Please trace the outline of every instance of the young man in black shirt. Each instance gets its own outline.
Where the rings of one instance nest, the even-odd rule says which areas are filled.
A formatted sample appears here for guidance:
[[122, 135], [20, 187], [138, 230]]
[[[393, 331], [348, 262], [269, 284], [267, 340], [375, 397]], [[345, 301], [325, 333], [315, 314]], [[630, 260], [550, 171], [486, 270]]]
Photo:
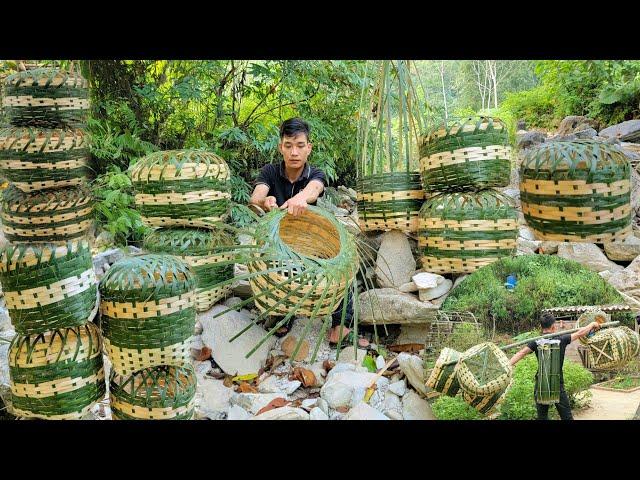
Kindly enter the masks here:
[[[557, 410], [560, 416], [561, 420], [573, 420], [569, 399], [565, 390], [562, 372], [566, 347], [572, 342], [587, 335], [593, 331], [599, 329], [599, 324], [595, 321], [575, 332], [571, 334], [560, 335], [556, 338], [560, 340], [560, 402], [555, 404]], [[531, 341], [510, 359], [510, 365], [514, 365], [528, 354], [535, 352], [537, 357], [538, 353], [536, 341]], [[542, 329], [542, 334], [547, 334], [556, 332], [555, 317], [546, 311], [541, 317], [540, 322]], [[536, 400], [537, 420], [547, 420], [549, 405], [546, 405], [537, 403], [537, 389], [534, 389], [534, 397]]]

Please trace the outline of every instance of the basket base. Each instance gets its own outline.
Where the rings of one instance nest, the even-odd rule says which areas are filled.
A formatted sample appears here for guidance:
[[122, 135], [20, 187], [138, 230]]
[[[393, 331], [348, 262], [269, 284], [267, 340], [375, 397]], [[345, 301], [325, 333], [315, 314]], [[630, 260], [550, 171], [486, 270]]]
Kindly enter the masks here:
[[422, 256], [421, 258], [422, 266], [426, 271], [434, 273], [472, 273], [480, 268], [490, 264], [498, 260], [503, 257], [478, 258], [472, 259], [446, 258], [439, 258], [428, 256]]

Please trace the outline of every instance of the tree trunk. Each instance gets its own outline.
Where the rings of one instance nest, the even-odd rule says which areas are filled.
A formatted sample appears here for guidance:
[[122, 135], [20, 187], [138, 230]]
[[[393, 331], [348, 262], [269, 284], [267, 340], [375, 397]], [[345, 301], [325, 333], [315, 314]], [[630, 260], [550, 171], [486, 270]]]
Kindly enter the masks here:
[[441, 61], [440, 66], [440, 73], [442, 89], [444, 103], [445, 115], [445, 121], [449, 120], [448, 119], [448, 110], [446, 94], [444, 79], [444, 61]]

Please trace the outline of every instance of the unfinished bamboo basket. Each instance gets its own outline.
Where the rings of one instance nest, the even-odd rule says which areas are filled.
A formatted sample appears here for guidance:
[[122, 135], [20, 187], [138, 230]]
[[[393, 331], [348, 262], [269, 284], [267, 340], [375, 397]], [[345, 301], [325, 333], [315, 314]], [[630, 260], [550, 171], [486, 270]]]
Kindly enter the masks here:
[[16, 187], [25, 192], [81, 185], [86, 179], [88, 172], [88, 164], [89, 152], [87, 138], [81, 129], [54, 129], [23, 127], [14, 127], [0, 130], [0, 173]]
[[438, 125], [422, 138], [420, 149], [420, 162], [423, 185], [425, 192], [430, 193], [436, 191], [477, 190], [492, 187], [501, 187], [509, 185], [512, 150], [509, 144], [509, 137], [507, 128], [503, 122], [497, 118], [485, 117], [470, 117], [463, 120]]
[[633, 213], [631, 206], [630, 162], [619, 146], [590, 140], [577, 141], [544, 143], [528, 152], [522, 164], [520, 172], [520, 199], [525, 219], [539, 240], [601, 243], [624, 240], [631, 233]]
[[12, 125], [19, 126], [55, 127], [66, 126], [77, 128], [85, 128], [86, 120], [90, 105], [87, 80], [78, 73], [71, 73], [55, 68], [38, 68], [12, 74], [5, 79], [5, 93], [2, 103], [9, 121]]
[[[610, 315], [603, 311], [599, 309], [591, 309], [581, 314], [578, 318], [576, 322], [576, 327], [581, 328], [595, 321], [601, 324], [606, 323], [611, 321]], [[589, 336], [584, 336], [579, 339], [580, 343], [586, 346], [589, 342]], [[594, 334], [590, 334], [591, 337]]]
[[112, 370], [110, 377], [110, 403], [113, 420], [188, 420], [192, 419], [194, 411], [196, 387], [196, 376], [192, 366], [187, 364], [182, 367], [164, 365], [143, 369], [128, 376], [123, 376]]
[[609, 370], [618, 369], [622, 367], [632, 359], [635, 347], [632, 340], [624, 329], [620, 327], [614, 327], [598, 331], [588, 338], [587, 363], [592, 370]]
[[447, 347], [443, 348], [425, 385], [433, 389], [438, 392], [453, 397], [459, 392], [460, 386], [456, 376], [455, 369], [461, 355], [459, 351]]
[[542, 339], [537, 341], [538, 346], [537, 349], [538, 369], [536, 377], [536, 403], [547, 405], [558, 403], [560, 399], [561, 380], [562, 372], [560, 344], [560, 340], [556, 339]]
[[282, 210], [274, 210], [261, 219], [255, 230], [257, 248], [246, 263], [250, 273], [257, 274], [248, 281], [255, 297], [255, 304], [261, 312], [269, 311], [274, 316], [285, 315], [292, 311], [301, 316], [313, 317], [331, 314], [341, 302], [358, 269], [358, 256], [354, 238], [332, 214], [318, 207], [309, 206], [303, 215], [293, 216]]
[[93, 267], [91, 251], [88, 241], [84, 239], [69, 241], [64, 247], [53, 244], [33, 244], [7, 245], [0, 249], [0, 279], [9, 315], [15, 330], [22, 335], [37, 334], [56, 329], [83, 325], [88, 322], [97, 302], [97, 282]]
[[4, 234], [10, 242], [19, 243], [35, 243], [42, 242], [64, 244], [69, 240], [79, 238], [86, 235], [93, 221], [94, 205], [94, 200], [89, 190], [83, 186], [38, 191], [30, 193], [25, 193], [13, 186], [9, 186], [3, 193], [0, 215], [2, 221]]
[[462, 390], [473, 396], [487, 396], [495, 394], [505, 389], [510, 383], [513, 369], [506, 354], [497, 346], [490, 342], [484, 342], [468, 349], [461, 356], [456, 366], [455, 374]]
[[445, 273], [470, 273], [503, 257], [511, 256], [515, 253], [518, 230], [517, 211], [507, 197], [492, 189], [475, 192], [454, 192], [438, 194], [425, 202], [420, 212], [418, 244], [422, 254], [421, 260], [424, 269], [430, 272]]
[[628, 339], [629, 349], [630, 355], [630, 359], [640, 356], [640, 333], [636, 332], [625, 326], [621, 326], [620, 329], [627, 335]]
[[472, 395], [463, 390], [461, 395], [463, 400], [469, 405], [476, 409], [479, 413], [486, 416], [492, 414], [501, 405], [505, 398], [510, 385], [492, 394], [484, 395]]
[[216, 286], [221, 282], [233, 278], [233, 253], [231, 249], [234, 243], [233, 237], [222, 229], [212, 230], [198, 229], [172, 228], [170, 229], [158, 229], [146, 237], [144, 241], [144, 248], [151, 253], [162, 253], [174, 255], [189, 265], [193, 270], [197, 278], [196, 299], [196, 310], [200, 312], [208, 310], [218, 301], [228, 295], [231, 290], [231, 284]]
[[144, 368], [162, 365], [182, 366], [190, 362], [189, 341], [195, 325], [195, 296], [196, 278], [194, 272], [186, 263], [171, 255], [149, 254], [127, 257], [115, 262], [99, 282], [101, 325], [106, 352], [112, 362], [113, 370], [125, 376]]
[[105, 398], [105, 387], [101, 340], [97, 326], [91, 322], [86, 325], [60, 329], [38, 334], [14, 337], [9, 349], [9, 370], [14, 414], [21, 417], [48, 419], [79, 419], [88, 413], [96, 402]]
[[420, 174], [416, 172], [390, 172], [362, 177], [357, 180], [357, 205], [360, 228], [364, 231], [385, 230], [400, 230], [406, 232], [416, 232], [418, 228], [418, 214], [424, 200], [424, 193], [421, 185]]
[[195, 150], [158, 151], [143, 157], [131, 168], [130, 173], [135, 193], [135, 204], [141, 214], [143, 222], [152, 227], [193, 227], [216, 228], [216, 223], [224, 219], [228, 212], [230, 198], [229, 185], [230, 171], [225, 161], [214, 153]]

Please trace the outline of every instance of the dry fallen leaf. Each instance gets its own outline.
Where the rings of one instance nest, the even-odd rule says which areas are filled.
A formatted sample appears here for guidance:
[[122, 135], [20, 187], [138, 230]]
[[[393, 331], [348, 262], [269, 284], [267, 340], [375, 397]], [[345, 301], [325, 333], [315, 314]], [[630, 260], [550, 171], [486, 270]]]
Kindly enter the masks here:
[[310, 387], [316, 385], [316, 379], [315, 374], [311, 371], [307, 369], [300, 367], [295, 367], [292, 375], [292, 379], [300, 381], [304, 387]]
[[256, 416], [260, 414], [274, 409], [283, 407], [291, 403], [292, 402], [288, 401], [281, 397], [279, 397], [274, 399], [256, 413]]
[[233, 381], [232, 379], [233, 377], [226, 375], [223, 381], [223, 385], [228, 388], [232, 388], [233, 386]]
[[246, 382], [241, 382], [238, 387], [238, 392], [243, 393], [258, 393], [258, 390]]
[[323, 369], [327, 371], [327, 372], [331, 370], [335, 365], [334, 362], [328, 361], [330, 360], [325, 360], [323, 363]]
[[337, 407], [336, 410], [337, 411], [340, 413], [347, 413], [349, 411], [349, 407], [347, 406], [340, 406], [342, 407]]

